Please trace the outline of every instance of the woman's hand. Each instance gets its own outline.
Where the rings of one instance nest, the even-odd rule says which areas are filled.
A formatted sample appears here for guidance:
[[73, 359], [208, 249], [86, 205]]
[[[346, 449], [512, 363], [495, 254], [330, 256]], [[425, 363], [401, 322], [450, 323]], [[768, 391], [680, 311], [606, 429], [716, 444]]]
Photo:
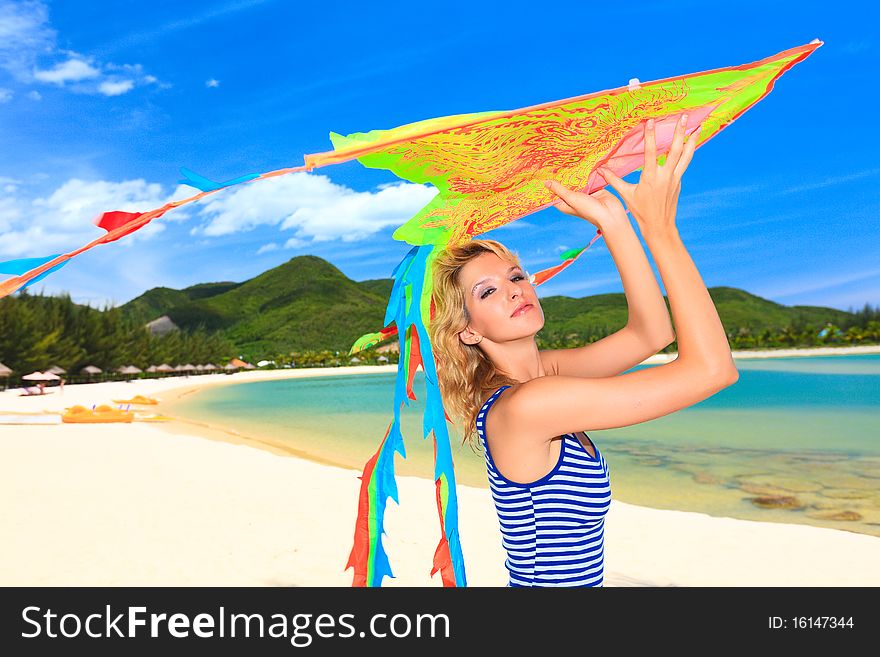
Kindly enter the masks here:
[[687, 122], [687, 114], [683, 114], [676, 126], [672, 143], [665, 164], [661, 166], [657, 164], [656, 143], [653, 119], [648, 120], [645, 127], [645, 162], [637, 185], [625, 182], [607, 168], [601, 167], [597, 170], [621, 196], [638, 224], [643, 235], [661, 233], [667, 230], [674, 230], [678, 198], [681, 188], [681, 178], [691, 160], [696, 147], [701, 126], [690, 135], [686, 145], [684, 141]]
[[565, 213], [585, 219], [604, 232], [620, 222], [630, 225], [626, 209], [615, 195], [604, 189], [598, 190], [589, 195], [584, 193], [571, 190], [554, 180], [548, 180], [544, 184], [561, 199], [553, 205]]

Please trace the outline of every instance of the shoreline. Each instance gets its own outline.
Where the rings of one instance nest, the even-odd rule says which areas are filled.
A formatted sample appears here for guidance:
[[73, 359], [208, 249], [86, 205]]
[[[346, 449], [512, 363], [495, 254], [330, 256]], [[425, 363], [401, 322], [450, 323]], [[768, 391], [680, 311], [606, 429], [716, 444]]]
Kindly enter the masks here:
[[[209, 374], [90, 383], [69, 383], [65, 385], [65, 391], [84, 389], [101, 393], [109, 386], [123, 385], [132, 386], [130, 393], [147, 395], [169, 394], [173, 397], [165, 403], [177, 403], [184, 397], [206, 387], [217, 385], [257, 382], [267, 380], [397, 372], [397, 364], [380, 365], [351, 366], [240, 371], [233, 374]], [[740, 350], [731, 352], [734, 359], [762, 359], [766, 358], [880, 354], [880, 345], [860, 345], [862, 346], [758, 350]], [[12, 387], [0, 392], [0, 413], [22, 413], [24, 409], [8, 410], [9, 405], [25, 405], [29, 408], [43, 407], [51, 412], [61, 412], [65, 407], [81, 402], [59, 393], [57, 386], [47, 388], [52, 394], [21, 397], [17, 394], [21, 387]], [[662, 364], [675, 359], [678, 353], [665, 354], [655, 354], [643, 360], [639, 365]], [[109, 397], [100, 403], [112, 403]], [[127, 392], [115, 390], [117, 395]]]
[[[8, 537], [0, 551], [0, 583], [7, 585], [135, 585], [351, 586], [352, 570], [344, 570], [352, 544], [361, 471], [333, 464], [221, 427], [177, 418], [169, 422], [95, 425], [8, 425], [0, 427], [0, 493], [20, 503], [0, 507], [0, 527]], [[847, 531], [798, 524], [745, 520], [696, 512], [649, 508], [612, 500], [606, 527], [605, 586], [869, 586], [880, 585], [880, 538]], [[74, 404], [109, 403], [138, 394], [160, 398], [160, 405], [140, 409], [159, 412], [211, 386], [286, 378], [397, 372], [395, 365], [257, 371], [65, 386], [64, 393], [20, 398], [17, 389], [0, 392], [0, 413], [57, 413]], [[384, 581], [384, 586], [442, 586], [438, 575], [428, 575], [439, 532], [434, 483], [430, 478], [397, 475], [400, 504], [387, 504], [384, 543], [395, 577]], [[488, 489], [458, 484], [460, 526], [469, 586], [505, 586], [507, 576], [497, 519]], [[770, 355], [751, 355], [760, 358], [791, 355], [790, 350], [776, 350]], [[866, 353], [865, 349], [838, 348], [833, 353]], [[797, 355], [817, 355], [815, 350], [798, 350]], [[845, 570], [838, 566], [842, 558], [850, 564]]]
[[[118, 381], [84, 384], [66, 384], [65, 393], [48, 396], [18, 397], [18, 405], [28, 404], [33, 408], [42, 400], [42, 413], [61, 413], [65, 407], [75, 404], [89, 405], [104, 403], [113, 404], [111, 397], [121, 398], [125, 392], [160, 398], [159, 406], [139, 406], [142, 411], [171, 409], [189, 396], [214, 386], [252, 383], [271, 380], [397, 372], [398, 364], [240, 371], [233, 374], [209, 374], [133, 380], [129, 382]], [[275, 455], [304, 459], [323, 465], [351, 469], [348, 465], [308, 453], [267, 436], [245, 434], [224, 425], [169, 415], [170, 420], [153, 423], [160, 430], [174, 434], [184, 433], [215, 442], [222, 442], [259, 449]], [[880, 354], [880, 344], [848, 347], [732, 351], [733, 359], [760, 359], [797, 356], [801, 357], [864, 354]], [[8, 401], [17, 389], [0, 390], [0, 414], [27, 415], [27, 411], [20, 410], [7, 411]], [[667, 354], [653, 354], [638, 365], [663, 364], [677, 358], [677, 353]], [[82, 399], [86, 392], [104, 393], [89, 396], [90, 401]], [[71, 400], [70, 390], [80, 392]], [[118, 386], [126, 386], [122, 393]]]
[[[190, 395], [196, 394], [207, 387], [232, 384], [291, 378], [307, 378], [311, 375], [316, 376], [351, 375], [367, 373], [392, 373], [397, 371], [397, 363], [379, 366], [349, 366], [326, 368], [312, 368], [251, 371], [228, 375], [199, 375], [187, 384], [168, 389], [163, 405], [174, 406]], [[348, 466], [304, 452], [280, 441], [264, 436], [245, 434], [225, 426], [175, 416], [170, 422], [162, 423], [170, 430], [188, 431], [206, 439], [225, 441], [266, 450], [274, 454], [308, 459], [318, 463], [339, 467]], [[733, 359], [757, 359], [800, 356], [814, 356], [868, 354], [880, 354], [880, 345], [866, 345], [862, 346], [804, 349], [785, 349], [750, 351], [732, 351]], [[677, 357], [677, 353], [669, 354], [655, 354], [642, 361], [641, 365], [666, 363]], [[233, 378], [242, 373], [250, 375], [260, 374], [261, 376], [246, 380]], [[203, 383], [198, 380], [213, 376], [226, 377]]]

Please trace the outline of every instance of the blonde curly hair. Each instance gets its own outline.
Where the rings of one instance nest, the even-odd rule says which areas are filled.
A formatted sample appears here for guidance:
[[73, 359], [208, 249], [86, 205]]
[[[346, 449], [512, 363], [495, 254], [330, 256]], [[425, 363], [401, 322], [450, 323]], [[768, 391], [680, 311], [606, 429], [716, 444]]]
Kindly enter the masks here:
[[462, 422], [463, 444], [467, 442], [476, 453], [481, 446], [475, 424], [477, 414], [488, 395], [502, 385], [512, 385], [520, 382], [496, 367], [478, 344], [469, 345], [461, 341], [458, 334], [466, 328], [470, 318], [465, 302], [465, 296], [459, 277], [464, 265], [483, 253], [490, 252], [511, 263], [522, 267], [518, 255], [496, 240], [475, 239], [463, 243], [449, 246], [438, 252], [432, 263], [434, 315], [427, 328], [436, 365], [437, 376], [445, 411], [453, 421], [457, 418]]

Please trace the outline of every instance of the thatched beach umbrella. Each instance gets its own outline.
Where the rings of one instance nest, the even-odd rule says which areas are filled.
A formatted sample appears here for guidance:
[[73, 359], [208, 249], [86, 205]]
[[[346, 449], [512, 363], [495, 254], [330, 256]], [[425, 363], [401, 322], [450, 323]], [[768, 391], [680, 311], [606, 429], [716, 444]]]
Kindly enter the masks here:
[[195, 366], [195, 370], [198, 371], [202, 371], [204, 370], [204, 366], [200, 364], [198, 364]]
[[211, 363], [207, 363], [203, 368], [203, 370], [208, 371], [214, 371], [218, 369], [218, 367]]
[[3, 388], [0, 389], [5, 389], [7, 382], [8, 377], [12, 374], [13, 370], [0, 362], [0, 378], [4, 379]]
[[59, 376], [49, 372], [44, 372], [36, 371], [22, 377], [22, 380], [35, 381], [42, 381], [57, 380], [60, 378]]
[[53, 366], [47, 369], [46, 372], [47, 372], [59, 375], [67, 373], [66, 372], [66, 370], [57, 365], [53, 365]]
[[22, 377], [22, 380], [30, 381], [34, 381], [38, 383], [42, 394], [45, 382], [60, 379], [58, 375], [48, 372], [36, 371]]
[[83, 374], [89, 376], [100, 374], [103, 373], [101, 369], [95, 366], [91, 365], [87, 365], [80, 370], [80, 374]]
[[227, 371], [240, 369], [239, 368], [239, 367], [230, 362], [223, 366], [222, 370], [227, 370]]
[[195, 367], [190, 363], [188, 363], [183, 366], [184, 371], [195, 371]]
[[154, 373], [157, 372], [157, 366], [153, 365], [150, 365], [146, 370], [146, 372], [150, 373]]
[[142, 370], [132, 365], [117, 368], [117, 372], [124, 375], [128, 375], [128, 380], [131, 380], [131, 377], [136, 374], [142, 373]]
[[158, 366], [157, 365], [156, 371], [166, 373], [175, 371], [175, 368], [172, 367], [166, 363], [163, 363]]

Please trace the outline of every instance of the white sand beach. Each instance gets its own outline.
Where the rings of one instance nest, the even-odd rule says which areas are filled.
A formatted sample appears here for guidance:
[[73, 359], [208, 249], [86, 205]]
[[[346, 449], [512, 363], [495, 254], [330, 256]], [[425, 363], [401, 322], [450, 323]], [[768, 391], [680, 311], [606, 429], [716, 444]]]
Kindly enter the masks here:
[[[5, 502], [0, 510], [0, 584], [7, 586], [193, 586], [351, 586], [352, 570], [344, 570], [352, 544], [361, 472], [252, 447], [244, 441], [181, 422], [75, 425], [0, 425], [0, 492]], [[849, 532], [802, 525], [757, 522], [641, 507], [613, 500], [606, 524], [606, 586], [880, 586], [880, 538]], [[328, 376], [396, 371], [397, 365], [316, 369], [261, 371], [69, 386], [45, 396], [19, 397], [19, 388], [0, 392], [0, 414], [57, 413], [74, 404], [89, 406], [142, 395], [169, 401], [198, 387], [285, 377]], [[387, 504], [385, 545], [395, 576], [384, 586], [442, 586], [439, 575], [430, 578], [431, 561], [439, 539], [434, 483], [426, 479], [398, 476], [401, 505]], [[461, 533], [469, 586], [504, 586], [507, 581], [497, 519], [488, 489], [459, 486]], [[748, 351], [742, 358], [817, 354], [812, 350], [774, 350], [763, 354]], [[833, 353], [880, 353], [880, 347], [833, 348]]]

